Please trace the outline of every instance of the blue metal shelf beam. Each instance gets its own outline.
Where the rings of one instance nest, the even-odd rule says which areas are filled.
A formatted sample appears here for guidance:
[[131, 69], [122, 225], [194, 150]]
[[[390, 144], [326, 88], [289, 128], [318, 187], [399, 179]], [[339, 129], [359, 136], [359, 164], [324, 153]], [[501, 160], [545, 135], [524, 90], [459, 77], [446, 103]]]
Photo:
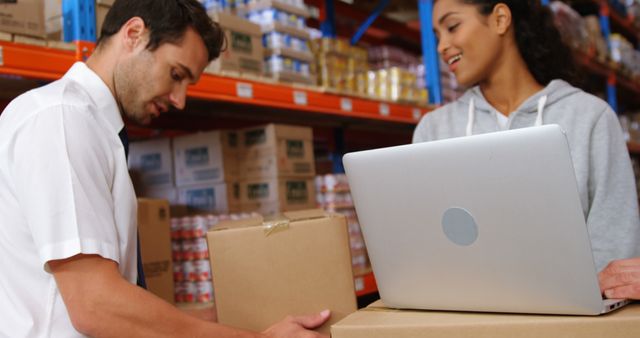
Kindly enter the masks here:
[[371, 25], [380, 15], [389, 4], [390, 0], [381, 0], [378, 4], [371, 15], [367, 18], [357, 30], [351, 40], [351, 45], [355, 45], [359, 41], [362, 36]]

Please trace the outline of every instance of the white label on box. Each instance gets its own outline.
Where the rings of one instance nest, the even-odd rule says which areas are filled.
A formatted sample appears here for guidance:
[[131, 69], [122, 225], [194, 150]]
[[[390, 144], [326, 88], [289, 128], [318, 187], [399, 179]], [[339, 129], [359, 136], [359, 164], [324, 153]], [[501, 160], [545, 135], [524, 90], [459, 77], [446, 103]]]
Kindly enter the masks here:
[[341, 109], [344, 111], [352, 112], [352, 103], [351, 99], [345, 98], [341, 98], [340, 103]]
[[249, 98], [249, 99], [253, 98], [253, 89], [251, 84], [238, 82], [236, 87], [237, 89], [237, 96], [243, 98]]
[[3, 54], [3, 49], [1, 45], [0, 48], [0, 66], [3, 66], [4, 65]]
[[385, 116], [389, 116], [390, 114], [390, 108], [388, 104], [381, 103], [379, 106], [379, 111], [380, 115]]
[[421, 110], [417, 108], [414, 108], [412, 111], [413, 118], [417, 121], [420, 120], [422, 113], [421, 115]]
[[293, 95], [294, 103], [298, 105], [306, 106], [308, 103], [307, 97], [307, 93], [303, 91], [293, 91]]
[[357, 277], [354, 279], [355, 289], [356, 292], [364, 290], [365, 287], [364, 282], [364, 278], [361, 277]]

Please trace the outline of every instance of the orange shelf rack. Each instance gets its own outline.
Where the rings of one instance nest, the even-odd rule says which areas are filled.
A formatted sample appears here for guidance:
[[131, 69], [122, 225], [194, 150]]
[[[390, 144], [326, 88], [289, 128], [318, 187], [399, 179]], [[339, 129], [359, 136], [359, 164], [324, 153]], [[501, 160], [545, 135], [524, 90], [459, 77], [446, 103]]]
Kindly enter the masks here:
[[378, 291], [376, 282], [374, 276], [373, 272], [369, 272], [359, 276], [355, 276], [354, 279], [356, 295], [359, 297], [362, 296], [377, 292]]
[[[188, 89], [188, 97], [193, 98], [261, 106], [306, 112], [337, 115], [345, 117], [359, 118], [409, 124], [415, 124], [426, 113], [433, 109], [429, 107], [419, 107], [412, 105], [386, 102], [346, 95], [327, 93], [311, 87], [301, 87], [264, 81], [254, 78], [249, 79], [203, 74], [199, 82]], [[0, 74], [47, 80], [55, 80], [61, 77], [79, 57], [74, 52], [8, 42], [0, 42]]]

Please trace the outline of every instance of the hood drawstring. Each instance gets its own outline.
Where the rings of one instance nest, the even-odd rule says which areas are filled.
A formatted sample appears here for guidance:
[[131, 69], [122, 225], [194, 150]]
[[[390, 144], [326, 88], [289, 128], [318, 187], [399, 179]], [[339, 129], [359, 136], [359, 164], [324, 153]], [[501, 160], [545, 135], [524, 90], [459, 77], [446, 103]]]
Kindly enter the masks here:
[[[475, 103], [474, 98], [471, 98], [469, 103], [468, 116], [468, 120], [466, 128], [466, 136], [470, 136], [473, 135], [473, 126], [475, 118]], [[548, 97], [545, 95], [538, 100], [538, 105], [537, 116], [535, 121], [534, 126], [541, 126], [543, 123], [543, 113]], [[511, 121], [513, 120], [509, 120], [509, 123], [506, 129], [510, 129]]]

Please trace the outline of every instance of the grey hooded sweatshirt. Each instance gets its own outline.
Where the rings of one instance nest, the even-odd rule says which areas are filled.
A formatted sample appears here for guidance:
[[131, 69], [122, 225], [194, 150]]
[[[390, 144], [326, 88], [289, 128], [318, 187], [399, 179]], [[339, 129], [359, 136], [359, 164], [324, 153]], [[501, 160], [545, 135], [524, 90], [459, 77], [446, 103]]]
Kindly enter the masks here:
[[[517, 110], [509, 114], [506, 129], [514, 129], [544, 124], [558, 124], [566, 133], [574, 166], [581, 202], [591, 240], [596, 267], [600, 271], [612, 260], [636, 256], [640, 243], [640, 225], [635, 180], [628, 152], [618, 119], [608, 104], [602, 100], [560, 80], [554, 80], [545, 88], [525, 101]], [[459, 99], [425, 115], [416, 127], [413, 136], [414, 143], [503, 130], [497, 119], [498, 112], [485, 99], [478, 86], [469, 90]], [[524, 180], [528, 173], [522, 173]]]

